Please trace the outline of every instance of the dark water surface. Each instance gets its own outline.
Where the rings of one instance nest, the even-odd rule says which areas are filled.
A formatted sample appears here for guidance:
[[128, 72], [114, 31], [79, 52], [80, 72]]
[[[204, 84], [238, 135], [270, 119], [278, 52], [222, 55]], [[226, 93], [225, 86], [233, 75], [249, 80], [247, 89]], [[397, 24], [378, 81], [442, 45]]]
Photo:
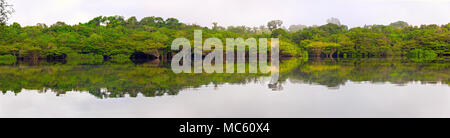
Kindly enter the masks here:
[[9, 65], [0, 65], [0, 98], [0, 117], [450, 117], [450, 61], [416, 62], [403, 59], [389, 59], [317, 60], [290, 59], [281, 61], [279, 84], [269, 85], [270, 76], [265, 74], [174, 74], [169, 66], [159, 61], [152, 61], [138, 64], [130, 63], [126, 64], [69, 62], [64, 63], [34, 62], [26, 62]]

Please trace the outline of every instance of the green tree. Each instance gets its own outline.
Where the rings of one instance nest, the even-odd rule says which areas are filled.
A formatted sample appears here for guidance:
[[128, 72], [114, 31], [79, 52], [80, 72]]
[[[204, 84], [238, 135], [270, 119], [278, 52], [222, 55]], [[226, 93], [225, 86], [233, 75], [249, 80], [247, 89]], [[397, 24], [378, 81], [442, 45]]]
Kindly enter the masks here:
[[327, 23], [330, 24], [334, 24], [340, 26], [341, 24], [340, 20], [336, 18], [332, 17], [328, 19], [327, 18]]
[[8, 20], [10, 16], [14, 11], [15, 10], [11, 7], [14, 6], [9, 4], [4, 0], [0, 0], [0, 25], [5, 25]]
[[267, 24], [267, 26], [269, 29], [271, 31], [275, 29], [277, 29], [281, 27], [283, 23], [283, 21], [279, 20], [272, 20], [271, 22], [270, 20]]
[[403, 21], [396, 21], [398, 22], [394, 22], [389, 25], [397, 29], [404, 28], [408, 26], [408, 23]]

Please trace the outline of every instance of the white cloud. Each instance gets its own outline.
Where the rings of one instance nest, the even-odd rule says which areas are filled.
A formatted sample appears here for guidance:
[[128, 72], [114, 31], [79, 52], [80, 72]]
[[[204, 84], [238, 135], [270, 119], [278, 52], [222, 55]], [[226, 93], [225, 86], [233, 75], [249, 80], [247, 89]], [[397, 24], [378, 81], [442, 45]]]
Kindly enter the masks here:
[[285, 0], [283, 1], [275, 0], [166, 0], [85, 0], [15, 0], [11, 2], [16, 10], [10, 22], [18, 22], [24, 25], [34, 25], [37, 23], [53, 24], [57, 21], [63, 21], [70, 24], [76, 24], [80, 22], [86, 22], [94, 17], [102, 15], [121, 15], [126, 17], [135, 16], [139, 18], [147, 16], [160, 16], [165, 18], [174, 17], [180, 19], [182, 22], [199, 24], [205, 26], [210, 26], [212, 22], [219, 22], [219, 24], [224, 26], [233, 25], [239, 25], [254, 26], [265, 25], [267, 21], [274, 19], [280, 19], [284, 21], [286, 26], [293, 24], [319, 25], [324, 24], [326, 19], [330, 17], [336, 17], [340, 19], [342, 23], [352, 27], [367, 24], [387, 24], [399, 20], [403, 20], [415, 25], [426, 24], [447, 24], [450, 20], [450, 0], [439, 0], [435, 1], [419, 0], [342, 0], [338, 1], [328, 0]]

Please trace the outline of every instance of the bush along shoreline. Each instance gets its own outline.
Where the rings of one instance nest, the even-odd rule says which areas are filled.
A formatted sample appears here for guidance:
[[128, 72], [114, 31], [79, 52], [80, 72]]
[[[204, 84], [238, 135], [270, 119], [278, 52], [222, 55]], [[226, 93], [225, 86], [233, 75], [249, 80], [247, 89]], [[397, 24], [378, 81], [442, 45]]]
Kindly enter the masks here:
[[17, 57], [13, 55], [0, 55], [0, 65], [3, 64], [12, 64], [16, 62], [17, 61]]

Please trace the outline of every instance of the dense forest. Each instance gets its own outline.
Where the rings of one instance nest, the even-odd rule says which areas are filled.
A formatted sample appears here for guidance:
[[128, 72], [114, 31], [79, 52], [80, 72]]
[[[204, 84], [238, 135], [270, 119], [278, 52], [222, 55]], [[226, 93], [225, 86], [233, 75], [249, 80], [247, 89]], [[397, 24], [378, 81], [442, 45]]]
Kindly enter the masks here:
[[18, 23], [7, 24], [8, 15], [14, 11], [4, 10], [6, 6], [2, 0], [2, 17], [0, 21], [0, 60], [35, 59], [110, 59], [119, 61], [131, 59], [156, 58], [164, 59], [168, 58], [177, 51], [171, 51], [170, 46], [173, 39], [183, 37], [193, 40], [193, 34], [194, 30], [202, 29], [204, 38], [216, 37], [222, 39], [243, 37], [268, 38], [275, 37], [280, 38], [280, 48], [281, 56], [290, 57], [354, 58], [404, 56], [429, 59], [440, 57], [450, 56], [450, 23], [445, 25], [428, 25], [414, 26], [402, 21], [395, 22], [388, 25], [366, 25], [362, 27], [349, 28], [341, 24], [339, 19], [331, 18], [327, 20], [327, 24], [318, 26], [293, 25], [288, 28], [282, 26], [283, 22], [279, 20], [273, 20], [262, 26], [258, 27], [235, 26], [223, 27], [214, 21], [211, 27], [205, 27], [193, 24], [185, 24], [174, 18], [164, 19], [160, 17], [146, 17], [139, 20], [135, 17], [126, 18], [122, 16], [99, 16], [87, 22], [74, 25], [69, 25], [63, 22], [58, 22], [52, 25], [39, 23], [33, 26], [22, 26]]
[[[349, 81], [358, 82], [388, 82], [399, 85], [416, 81], [423, 83], [434, 83], [441, 82], [446, 85], [450, 85], [449, 67], [448, 60], [434, 60], [435, 58], [450, 58], [450, 23], [443, 25], [427, 25], [413, 26], [403, 21], [399, 21], [386, 25], [368, 25], [352, 28], [342, 24], [338, 18], [331, 18], [326, 20], [326, 24], [318, 26], [294, 25], [284, 28], [282, 20], [273, 20], [258, 27], [236, 26], [225, 27], [216, 22], [209, 27], [183, 23], [174, 18], [146, 17], [139, 19], [135, 17], [126, 18], [122, 16], [99, 16], [87, 22], [71, 25], [61, 22], [50, 25], [39, 23], [33, 26], [23, 26], [18, 23], [7, 23], [10, 16], [14, 11], [4, 0], [0, 0], [0, 65], [7, 64], [11, 66], [0, 66], [0, 90], [3, 94], [10, 90], [17, 94], [25, 89], [45, 91], [50, 90], [62, 94], [71, 91], [86, 91], [100, 98], [122, 97], [128, 94], [134, 98], [140, 93], [146, 96], [157, 96], [167, 94], [175, 95], [180, 91], [186, 88], [195, 88], [206, 85], [239, 84], [261, 81], [261, 78], [269, 74], [230, 74], [224, 73], [176, 74], [168, 67], [167, 62], [159, 62], [167, 60], [178, 51], [172, 51], [170, 47], [173, 40], [177, 38], [183, 37], [193, 41], [194, 30], [202, 30], [203, 38], [221, 38], [224, 44], [225, 38], [280, 38], [280, 52], [282, 57], [293, 57], [280, 62], [280, 83], [267, 86], [273, 90], [282, 89], [282, 85], [288, 81], [302, 83], [312, 83], [334, 88], [344, 85]], [[412, 60], [398, 60], [394, 58], [373, 59], [369, 57], [407, 57]], [[145, 60], [138, 64], [130, 63], [131, 60]], [[59, 60], [64, 58], [63, 62], [50, 62], [46, 60]], [[323, 59], [308, 60], [309, 57]], [[161, 60], [144, 61], [157, 58]], [[423, 62], [428, 60], [433, 60], [433, 62]], [[112, 62], [102, 62], [107, 60]]]

